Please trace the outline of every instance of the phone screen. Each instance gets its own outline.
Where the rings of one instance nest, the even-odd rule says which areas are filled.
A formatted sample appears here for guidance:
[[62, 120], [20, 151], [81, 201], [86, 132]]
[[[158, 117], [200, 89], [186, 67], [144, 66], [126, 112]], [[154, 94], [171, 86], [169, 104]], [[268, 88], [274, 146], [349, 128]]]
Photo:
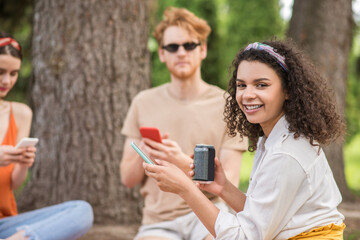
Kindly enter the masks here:
[[145, 162], [151, 164], [156, 165], [141, 149], [132, 141], [130, 145], [131, 145], [138, 154], [142, 157]]
[[22, 138], [15, 147], [15, 148], [26, 147], [34, 146], [38, 143], [39, 139], [37, 138]]

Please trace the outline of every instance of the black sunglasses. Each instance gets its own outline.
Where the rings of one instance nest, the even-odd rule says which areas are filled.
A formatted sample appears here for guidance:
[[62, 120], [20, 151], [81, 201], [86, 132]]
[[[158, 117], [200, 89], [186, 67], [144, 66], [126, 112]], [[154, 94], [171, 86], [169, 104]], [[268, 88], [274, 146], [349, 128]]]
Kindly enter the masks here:
[[162, 49], [164, 49], [168, 51], [169, 52], [173, 53], [177, 52], [180, 46], [183, 46], [186, 51], [191, 51], [195, 49], [196, 47], [200, 45], [200, 43], [188, 42], [187, 43], [181, 44], [177, 44], [173, 43], [163, 46], [162, 45]]

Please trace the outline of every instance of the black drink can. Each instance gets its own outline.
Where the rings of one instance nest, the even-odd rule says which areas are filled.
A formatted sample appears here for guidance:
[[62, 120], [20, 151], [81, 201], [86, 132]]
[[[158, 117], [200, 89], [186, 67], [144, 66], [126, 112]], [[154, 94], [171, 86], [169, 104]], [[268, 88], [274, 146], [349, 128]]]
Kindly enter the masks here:
[[212, 181], [214, 181], [215, 169], [215, 150], [214, 146], [210, 145], [201, 144], [197, 144], [194, 150], [194, 173], [193, 180], [195, 181], [199, 181], [204, 183], [208, 183]]

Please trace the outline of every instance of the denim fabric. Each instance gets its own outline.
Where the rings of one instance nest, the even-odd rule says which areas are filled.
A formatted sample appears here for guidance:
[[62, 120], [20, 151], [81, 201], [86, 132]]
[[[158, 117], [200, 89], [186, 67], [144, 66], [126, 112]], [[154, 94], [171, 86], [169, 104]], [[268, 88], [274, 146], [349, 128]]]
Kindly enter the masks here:
[[79, 200], [74, 201], [70, 201], [28, 212], [17, 215], [0, 219], [0, 238], [6, 238], [14, 234], [20, 230], [25, 230], [26, 236], [29, 236], [29, 240], [69, 240], [76, 239], [82, 236], [91, 228], [93, 221], [93, 214], [92, 207], [87, 202]]

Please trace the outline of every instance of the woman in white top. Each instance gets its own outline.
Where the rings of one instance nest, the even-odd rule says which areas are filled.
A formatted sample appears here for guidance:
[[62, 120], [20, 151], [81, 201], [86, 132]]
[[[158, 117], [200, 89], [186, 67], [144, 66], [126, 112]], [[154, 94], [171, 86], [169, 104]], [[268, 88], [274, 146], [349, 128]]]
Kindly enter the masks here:
[[[244, 194], [226, 179], [220, 161], [216, 160], [215, 181], [210, 184], [193, 184], [191, 179], [169, 162], [157, 161], [160, 166], [144, 164], [146, 174], [154, 179], [162, 190], [178, 194], [187, 202], [212, 235], [218, 239], [342, 239], [344, 227], [343, 216], [336, 208], [341, 201], [341, 196], [324, 153], [320, 146], [344, 137], [345, 125], [325, 80], [292, 44], [278, 41], [259, 43], [252, 43], [238, 53], [233, 62], [234, 71], [229, 84], [228, 95], [224, 113], [230, 135], [239, 134], [250, 138], [250, 151], [256, 151], [248, 191]], [[236, 215], [219, 211], [203, 194], [198, 188], [218, 195], [238, 213]]]

